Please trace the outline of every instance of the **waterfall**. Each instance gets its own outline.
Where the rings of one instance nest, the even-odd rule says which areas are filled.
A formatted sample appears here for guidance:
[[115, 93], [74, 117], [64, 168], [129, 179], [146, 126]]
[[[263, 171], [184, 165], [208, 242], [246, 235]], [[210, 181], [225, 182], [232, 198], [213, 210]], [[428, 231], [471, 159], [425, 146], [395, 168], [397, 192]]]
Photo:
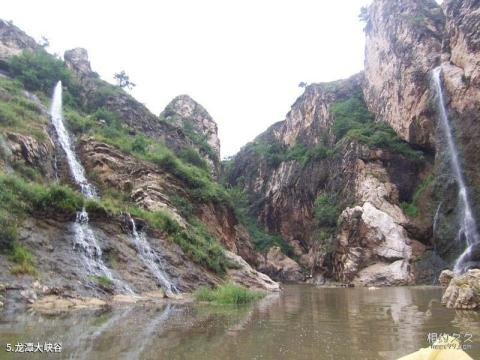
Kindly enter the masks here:
[[162, 261], [158, 255], [152, 250], [146, 238], [146, 234], [142, 231], [138, 232], [136, 224], [133, 218], [129, 217], [132, 229], [132, 240], [134, 244], [137, 251], [139, 257], [158, 281], [161, 287], [165, 290], [167, 295], [178, 292], [177, 288], [173, 285], [168, 276], [161, 268], [163, 267]]
[[[134, 293], [128, 286], [121, 281], [114, 278], [110, 270], [104, 263], [102, 259], [102, 252], [97, 243], [94, 233], [89, 224], [89, 217], [84, 207], [82, 210], [77, 212], [76, 220], [73, 225], [74, 235], [74, 249], [80, 249], [80, 256], [86, 268], [89, 273], [98, 276], [105, 276], [117, 286], [130, 293]], [[88, 181], [85, 174], [85, 170], [77, 158], [71, 139], [63, 121], [62, 106], [62, 85], [60, 80], [54, 90], [50, 112], [52, 122], [54, 127], [60, 144], [65, 154], [69, 169], [72, 177], [75, 182], [80, 188], [82, 194], [88, 199], [94, 199], [97, 197], [95, 189]]]
[[442, 89], [441, 74], [441, 67], [439, 66], [433, 70], [433, 80], [437, 96], [439, 114], [441, 127], [444, 133], [446, 138], [451, 167], [456, 181], [458, 185], [458, 196], [462, 209], [460, 225], [457, 240], [466, 241], [466, 248], [462, 254], [457, 259], [453, 270], [457, 273], [464, 272], [468, 266], [471, 259], [472, 252], [474, 245], [479, 244], [480, 240], [475, 219], [469, 202], [468, 191], [461, 169], [458, 153], [453, 136], [452, 130], [448, 118], [448, 113], [446, 108]]

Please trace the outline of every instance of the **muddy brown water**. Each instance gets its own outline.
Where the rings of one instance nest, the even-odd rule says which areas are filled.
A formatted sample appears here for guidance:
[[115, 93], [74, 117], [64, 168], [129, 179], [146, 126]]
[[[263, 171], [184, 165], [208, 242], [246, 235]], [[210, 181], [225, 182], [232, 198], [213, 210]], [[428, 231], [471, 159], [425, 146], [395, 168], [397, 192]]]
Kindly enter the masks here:
[[[54, 316], [41, 315], [28, 312], [14, 313], [4, 312], [0, 317], [0, 359], [195, 359], [394, 359], [429, 345], [428, 334], [460, 334], [462, 342], [471, 348], [466, 351], [475, 359], [480, 359], [480, 313], [446, 309], [439, 303], [441, 289], [433, 287], [405, 287], [370, 290], [363, 288], [321, 288], [305, 285], [289, 285], [282, 293], [268, 297], [252, 305], [239, 307], [196, 304], [167, 304], [155, 306], [129, 306], [106, 311], [80, 311]], [[50, 354], [5, 352], [6, 344], [28, 343], [62, 343], [62, 353]]]

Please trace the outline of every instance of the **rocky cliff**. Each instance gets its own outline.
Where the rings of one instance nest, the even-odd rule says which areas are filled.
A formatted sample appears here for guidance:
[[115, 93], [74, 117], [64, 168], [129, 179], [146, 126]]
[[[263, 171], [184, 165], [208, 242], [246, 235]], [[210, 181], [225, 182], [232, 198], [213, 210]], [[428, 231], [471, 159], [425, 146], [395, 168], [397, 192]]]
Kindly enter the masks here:
[[365, 75], [366, 81], [364, 89], [365, 98], [370, 110], [374, 112], [377, 119], [389, 123], [401, 138], [412, 144], [432, 150], [435, 146], [435, 122], [430, 103], [429, 71], [440, 63], [443, 34], [445, 27], [445, 19], [441, 9], [434, 0], [417, 0], [396, 2], [382, 1], [374, 1], [368, 10], [365, 28], [366, 41], [365, 54]]
[[[218, 172], [220, 146], [215, 123], [203, 107], [187, 96], [177, 97], [167, 108], [161, 117], [156, 116], [122, 89], [102, 81], [91, 68], [86, 49], [75, 49], [65, 52], [65, 62], [48, 54], [30, 38], [12, 25], [2, 22], [1, 42], [7, 71], [0, 79], [0, 194], [1, 282], [6, 282], [9, 289], [23, 289], [30, 302], [39, 294], [53, 294], [95, 296], [104, 297], [128, 290], [137, 293], [152, 291], [165, 286], [152, 269], [157, 267], [178, 291], [191, 291], [202, 285], [214, 285], [230, 280], [248, 287], [278, 291], [278, 284], [251, 267], [257, 260], [248, 232], [238, 220], [227, 193], [214, 179]], [[58, 79], [63, 82], [64, 122], [88, 181], [95, 187], [98, 198], [87, 200], [80, 195], [78, 186], [73, 180], [67, 157], [46, 106], [53, 88]], [[107, 278], [92, 271], [78, 242], [78, 232], [75, 228], [82, 205], [89, 215], [89, 227], [98, 244], [99, 259], [92, 262], [106, 267]], [[142, 250], [135, 242], [135, 236], [140, 236], [149, 244]]]
[[270, 231], [280, 234], [290, 245], [298, 262], [318, 273], [319, 282], [326, 276], [342, 281], [366, 285], [395, 285], [434, 280], [439, 271], [458, 256], [465, 247], [458, 233], [462, 211], [455, 180], [452, 174], [444, 135], [438, 123], [437, 96], [431, 85], [431, 71], [441, 64], [450, 115], [462, 156], [462, 162], [478, 219], [478, 143], [477, 138], [479, 93], [475, 80], [478, 70], [478, 1], [446, 1], [441, 7], [431, 0], [395, 2], [376, 0], [362, 14], [366, 39], [364, 72], [344, 81], [310, 85], [295, 103], [284, 121], [274, 125], [241, 150], [229, 167], [229, 184], [240, 186], [249, 197], [251, 214]]

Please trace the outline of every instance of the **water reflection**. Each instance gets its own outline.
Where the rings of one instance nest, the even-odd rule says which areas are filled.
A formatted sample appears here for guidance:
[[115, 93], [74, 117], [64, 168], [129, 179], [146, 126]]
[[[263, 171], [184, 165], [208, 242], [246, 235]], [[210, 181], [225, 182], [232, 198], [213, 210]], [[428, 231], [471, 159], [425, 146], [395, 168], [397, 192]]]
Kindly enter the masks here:
[[[105, 312], [78, 312], [61, 316], [49, 317], [25, 313], [4, 319], [0, 324], [0, 340], [2, 344], [20, 341], [63, 342], [62, 359], [285, 359], [394, 359], [428, 345], [427, 338], [428, 333], [473, 333], [473, 349], [468, 353], [475, 358], [480, 358], [480, 315], [475, 312], [463, 312], [446, 309], [439, 304], [440, 288], [388, 288], [371, 291], [367, 289], [329, 289], [296, 285], [287, 287], [282, 294], [270, 296], [252, 306], [230, 307], [194, 305], [137, 306]], [[28, 353], [24, 358], [41, 358]]]

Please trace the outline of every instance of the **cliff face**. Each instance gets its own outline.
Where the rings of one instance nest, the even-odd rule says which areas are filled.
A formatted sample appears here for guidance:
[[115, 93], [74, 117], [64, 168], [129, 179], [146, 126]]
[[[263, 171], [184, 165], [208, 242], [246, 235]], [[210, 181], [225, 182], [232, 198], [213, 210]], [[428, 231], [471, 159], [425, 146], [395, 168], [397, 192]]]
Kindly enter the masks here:
[[374, 1], [369, 8], [365, 29], [366, 38], [365, 57], [365, 76], [366, 80], [364, 90], [365, 98], [370, 110], [374, 112], [378, 120], [383, 120], [390, 124], [400, 137], [412, 144], [433, 150], [435, 146], [435, 123], [430, 102], [429, 71], [440, 63], [440, 59], [445, 21], [442, 10], [433, 0], [410, 1]]
[[[292, 247], [299, 262], [314, 272], [316, 267], [340, 281], [382, 285], [406, 284], [414, 281], [413, 263], [426, 248], [415, 237], [424, 241], [428, 230], [422, 229], [407, 218], [399, 206], [401, 201], [410, 201], [426, 163], [422, 160], [412, 160], [391, 150], [363, 144], [353, 136], [342, 137], [338, 133], [339, 125], [338, 119], [340, 106], [355, 104], [361, 107], [363, 75], [359, 74], [349, 79], [331, 83], [310, 85], [292, 107], [285, 121], [274, 125], [241, 151], [236, 157], [229, 179], [231, 184], [239, 184], [249, 196], [252, 206], [252, 213], [269, 231], [280, 234]], [[326, 196], [330, 198], [339, 217], [336, 235], [330, 234], [328, 240], [323, 237], [324, 224], [319, 224], [316, 213], [323, 211], [315, 202]], [[309, 149], [301, 156], [295, 155], [302, 148]], [[272, 144], [281, 149], [272, 153]], [[354, 113], [362, 110], [351, 108]], [[406, 228], [410, 229], [413, 235], [409, 234]]]
[[[430, 81], [432, 69], [442, 64], [443, 84], [450, 118], [461, 155], [462, 164], [476, 212], [478, 214], [478, 132], [480, 128], [478, 118], [478, 72], [479, 58], [478, 21], [479, 3], [475, 1], [445, 1], [442, 8], [433, 1], [408, 1], [394, 2], [377, 0], [364, 13], [366, 40], [364, 73], [343, 82], [310, 85], [292, 107], [285, 121], [274, 125], [236, 155], [229, 180], [230, 184], [240, 184], [250, 198], [252, 214], [271, 231], [280, 233], [292, 246], [299, 262], [308, 267], [324, 266], [320, 272], [346, 282], [388, 285], [432, 280], [436, 272], [457, 257], [465, 246], [457, 237], [461, 211], [457, 188], [451, 172], [445, 138], [438, 124], [437, 98]], [[407, 152], [383, 139], [378, 128], [370, 133], [360, 126], [346, 124], [344, 107], [350, 110], [351, 118], [361, 122], [362, 113], [350, 107], [356, 91], [361, 91], [367, 108], [373, 113], [376, 123], [386, 122], [411, 148]], [[318, 224], [316, 199], [324, 195], [333, 198], [339, 215], [330, 236], [330, 246], [325, 246], [323, 226]], [[311, 157], [307, 160], [294, 154], [300, 143], [311, 151], [320, 144], [328, 151], [319, 158]], [[411, 156], [410, 151], [420, 150], [424, 153], [419, 157]]]
[[[192, 128], [186, 129], [183, 123], [171, 123], [150, 113], [148, 109], [122, 90], [103, 81], [92, 71], [86, 50], [74, 49], [65, 53], [65, 63], [42, 51], [36, 55], [25, 55], [24, 62], [45, 61], [59, 74], [51, 78], [38, 67], [37, 77], [47, 84], [28, 83], [34, 90], [26, 91], [6, 66], [6, 75], [0, 77], [0, 180], [2, 184], [0, 210], [0, 254], [1, 280], [13, 287], [31, 288], [33, 273], [43, 286], [33, 286], [32, 291], [39, 294], [92, 295], [103, 297], [123, 291], [116, 281], [120, 281], [137, 293], [158, 289], [162, 285], [142, 256], [142, 252], [134, 243], [132, 221], [149, 245], [156, 264], [179, 291], [191, 291], [201, 285], [213, 285], [228, 281], [259, 289], [278, 290], [278, 284], [251, 267], [257, 260], [248, 232], [239, 222], [225, 193], [212, 177], [218, 170], [219, 144], [216, 125], [204, 108], [186, 96], [176, 98], [168, 109], [175, 112], [176, 119], [188, 121]], [[114, 283], [92, 274], [82, 262], [85, 255], [76, 246], [75, 217], [79, 204], [72, 189], [78, 190], [67, 165], [66, 157], [45, 105], [54, 85], [60, 77], [64, 81], [65, 123], [79, 159], [88, 179], [98, 191], [99, 199], [84, 203], [89, 213], [91, 230], [97, 240], [102, 261], [112, 275]], [[24, 48], [35, 50], [39, 47], [19, 30], [7, 24], [10, 28], [2, 33], [6, 64]], [[4, 200], [28, 191], [32, 198], [18, 199], [12, 214], [8, 214]], [[40, 211], [37, 199], [52, 191], [64, 194], [44, 199], [56, 212], [48, 208]], [[16, 249], [27, 252], [27, 259], [17, 266], [9, 260]]]

